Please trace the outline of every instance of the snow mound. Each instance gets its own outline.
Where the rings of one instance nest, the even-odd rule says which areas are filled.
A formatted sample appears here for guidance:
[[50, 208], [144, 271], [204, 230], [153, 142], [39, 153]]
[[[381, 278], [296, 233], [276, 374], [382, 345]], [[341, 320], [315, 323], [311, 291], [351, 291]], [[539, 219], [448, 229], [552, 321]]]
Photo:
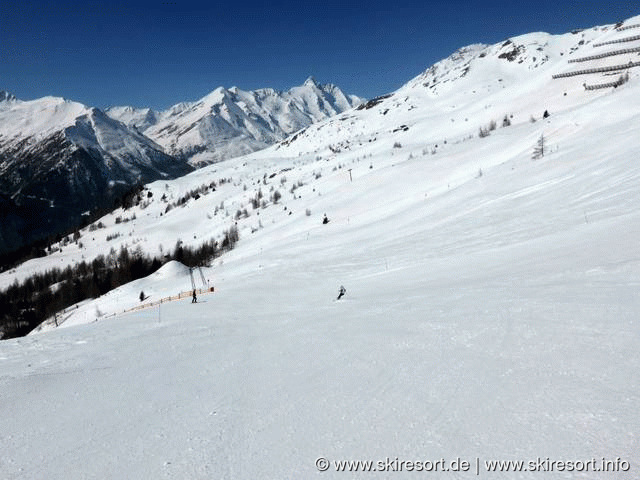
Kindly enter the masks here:
[[189, 267], [188, 267], [177, 261], [172, 260], [164, 265], [153, 274], [151, 276], [152, 279], [157, 280], [162, 280], [174, 278], [189, 277]]

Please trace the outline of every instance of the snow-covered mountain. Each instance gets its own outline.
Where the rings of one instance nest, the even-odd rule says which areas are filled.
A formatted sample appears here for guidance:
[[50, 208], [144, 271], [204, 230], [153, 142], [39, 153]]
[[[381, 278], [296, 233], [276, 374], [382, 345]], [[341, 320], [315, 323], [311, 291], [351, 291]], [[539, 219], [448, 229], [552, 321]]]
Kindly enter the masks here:
[[192, 165], [200, 166], [262, 149], [313, 123], [326, 119], [360, 104], [363, 100], [353, 95], [346, 95], [335, 85], [318, 83], [311, 76], [301, 85], [284, 92], [266, 88], [253, 91], [244, 91], [235, 87], [228, 89], [220, 87], [198, 101], [178, 104], [163, 112], [127, 107], [113, 107], [106, 112], [114, 118], [136, 128], [165, 148], [167, 153], [187, 159]]
[[0, 102], [6, 102], [15, 101], [16, 99], [16, 97], [12, 94], [8, 92], [4, 91], [0, 91]]
[[149, 108], [137, 108], [129, 106], [122, 107], [110, 107], [104, 111], [111, 117], [131, 127], [135, 127], [139, 131], [143, 131], [157, 123], [162, 114]]
[[[532, 150], [542, 134], [555, 150], [564, 137], [577, 142], [599, 122], [634, 124], [628, 118], [635, 116], [633, 93], [638, 88], [636, 63], [640, 56], [640, 40], [623, 28], [607, 25], [560, 35], [534, 33], [511, 38], [494, 45], [472, 45], [461, 49], [429, 68], [396, 91], [365, 102], [355, 108], [313, 124], [269, 148], [227, 162], [211, 165], [175, 181], [154, 183], [147, 187], [153, 198], [132, 210], [148, 220], [138, 220], [136, 229], [122, 225], [104, 229], [94, 238], [97, 246], [113, 233], [123, 238], [111, 244], [117, 249], [128, 244], [126, 237], [138, 235], [147, 240], [135, 243], [153, 255], [160, 253], [159, 244], [173, 244], [179, 237], [187, 244], [197, 245], [205, 231], [199, 231], [203, 210], [219, 218], [203, 220], [208, 233], [223, 231], [227, 215], [235, 216], [233, 209], [245, 209], [258, 190], [273, 190], [277, 188], [272, 178], [283, 180], [281, 190], [293, 174], [284, 173], [293, 170], [300, 172], [300, 183], [307, 185], [324, 184], [326, 175], [342, 177], [341, 169], [352, 163], [367, 167], [362, 173], [369, 180], [378, 176], [375, 165], [421, 160], [426, 172], [435, 165], [448, 172], [431, 186], [440, 195], [462, 182], [477, 178], [479, 172], [516, 159], [530, 159]], [[220, 178], [233, 178], [233, 183], [198, 196], [192, 219], [184, 213], [193, 211], [186, 202], [178, 211], [167, 209], [168, 205]], [[22, 278], [48, 264], [46, 259], [31, 261], [0, 279]], [[129, 118], [162, 117], [168, 114], [143, 110], [138, 112], [125, 108], [118, 111]], [[202, 102], [180, 104], [169, 110], [173, 115], [205, 108]], [[82, 250], [75, 253], [65, 251], [64, 262], [75, 263], [92, 255]], [[218, 89], [205, 99], [228, 99], [231, 91]], [[259, 227], [243, 214], [237, 222], [251, 231]], [[488, 147], [504, 140], [505, 144], [499, 155], [492, 155]], [[628, 74], [629, 80], [622, 85], [606, 86], [612, 81]], [[102, 222], [107, 225], [125, 212], [116, 210]], [[161, 213], [166, 232], [155, 225]], [[81, 108], [71, 102], [62, 102], [69, 108]], [[314, 81], [308, 80], [301, 90], [305, 91]], [[265, 213], [257, 212], [263, 225]], [[266, 206], [272, 205], [264, 191]], [[167, 237], [167, 231], [176, 233], [176, 237]], [[640, 23], [630, 19], [624, 24]], [[396, 195], [404, 195], [400, 187]], [[465, 158], [458, 163], [452, 159]]]
[[396, 133], [399, 142], [418, 133], [422, 138], [433, 140], [428, 149], [440, 149], [445, 141], [456, 142], [477, 134], [495, 121], [497, 125], [527, 122], [541, 119], [546, 109], [551, 113], [576, 107], [615, 90], [616, 83], [624, 82], [627, 74], [633, 75], [640, 59], [640, 42], [632, 30], [618, 30], [612, 25], [558, 35], [534, 33], [514, 37], [494, 45], [477, 44], [465, 47], [432, 66], [395, 92], [369, 101], [359, 106], [356, 110], [314, 125], [282, 142], [277, 151], [278, 156], [301, 152], [345, 149], [356, 150], [366, 143], [377, 141], [383, 134]]
[[31, 101], [21, 101], [4, 91], [0, 96], [0, 192], [3, 196], [3, 219], [10, 217], [12, 221], [2, 221], [0, 228], [0, 252], [15, 248], [38, 238], [78, 223], [82, 214], [93, 209], [112, 206], [114, 199], [138, 183], [145, 183], [162, 178], [171, 179], [193, 170], [189, 165], [164, 153], [162, 148], [138, 132], [111, 118], [100, 110], [60, 98], [47, 97]]
[[[126, 212], [119, 209], [99, 219], [104, 228], [81, 230], [82, 241], [53, 244], [53, 253], [0, 275], [0, 289], [40, 272], [127, 249], [160, 257], [179, 244], [196, 247], [236, 224], [241, 236], [236, 246], [192, 277], [185, 266], [170, 261], [154, 274], [78, 304], [41, 325], [40, 333], [3, 343], [0, 355], [0, 444], [3, 472], [11, 478], [128, 477], [145, 478], [345, 478], [336, 461], [368, 461], [379, 474], [391, 461], [468, 462], [471, 476], [493, 476], [488, 461], [511, 461], [509, 477], [529, 480], [542, 470], [551, 478], [626, 478], [639, 462], [640, 343], [640, 195], [640, 74], [640, 16], [620, 23], [557, 36], [534, 32], [492, 45], [467, 46], [425, 71], [397, 91], [309, 127], [267, 149], [204, 168], [173, 181], [147, 184], [143, 202]], [[199, 287], [216, 286], [195, 305], [174, 296], [192, 288], [191, 277]], [[339, 285], [346, 286], [346, 297], [336, 302]], [[544, 153], [532, 157], [542, 138]]]

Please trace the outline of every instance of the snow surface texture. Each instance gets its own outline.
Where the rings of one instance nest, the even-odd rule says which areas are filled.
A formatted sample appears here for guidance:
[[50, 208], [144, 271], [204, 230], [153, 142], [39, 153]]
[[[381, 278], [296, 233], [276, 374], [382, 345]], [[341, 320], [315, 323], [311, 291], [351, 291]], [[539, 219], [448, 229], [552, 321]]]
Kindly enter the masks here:
[[[572, 70], [568, 58], [594, 53], [589, 42], [614, 40], [624, 35], [610, 26], [557, 37], [539, 33], [511, 39], [524, 62], [502, 58], [503, 46], [471, 47], [440, 63], [387, 98], [327, 120], [267, 150], [205, 168], [180, 179], [148, 185], [152, 201], [129, 212], [117, 211], [101, 220], [108, 228], [82, 234], [84, 248], [72, 245], [0, 276], [3, 287], [36, 271], [88, 259], [122, 245], [155, 254], [173, 247], [178, 237], [191, 246], [218, 235], [236, 221], [241, 235], [236, 248], [202, 271], [217, 291], [193, 306], [188, 299], [125, 315], [121, 311], [140, 304], [141, 289], [153, 300], [190, 289], [189, 273], [174, 262], [152, 275], [78, 307], [58, 329], [43, 324], [42, 333], [0, 343], [0, 472], [7, 478], [351, 478], [368, 475], [317, 471], [315, 460], [432, 460], [446, 459], [587, 461], [620, 458], [630, 464], [631, 472], [480, 473], [480, 478], [631, 478], [640, 469], [640, 355], [639, 351], [640, 225], [638, 144], [640, 119], [639, 77], [632, 69], [629, 82], [617, 88], [586, 91], [581, 83], [602, 81], [602, 75], [551, 80], [551, 74]], [[221, 178], [232, 180], [166, 213], [166, 205], [199, 186]], [[532, 152], [541, 134], [547, 140], [545, 157], [532, 161]], [[473, 473], [429, 472], [435, 478], [472, 478]], [[495, 119], [499, 127], [479, 139], [478, 129]], [[261, 188], [266, 204], [254, 210], [249, 202]], [[137, 220], [115, 225], [114, 217], [134, 213]], [[277, 204], [269, 199], [271, 187], [283, 194]], [[344, 299], [334, 302], [341, 284], [348, 290]], [[246, 208], [250, 216], [235, 219], [236, 211]], [[512, 125], [501, 127], [505, 114]]]
[[352, 95], [346, 95], [336, 86], [330, 84], [320, 85], [313, 77], [309, 77], [304, 84], [284, 92], [268, 89], [244, 91], [235, 87], [228, 89], [220, 87], [198, 101], [180, 103], [163, 112], [127, 107], [113, 107], [106, 112], [114, 118], [138, 129], [165, 148], [168, 153], [189, 159], [191, 165], [200, 166], [260, 150], [311, 124], [342, 112], [361, 103], [362, 99]]

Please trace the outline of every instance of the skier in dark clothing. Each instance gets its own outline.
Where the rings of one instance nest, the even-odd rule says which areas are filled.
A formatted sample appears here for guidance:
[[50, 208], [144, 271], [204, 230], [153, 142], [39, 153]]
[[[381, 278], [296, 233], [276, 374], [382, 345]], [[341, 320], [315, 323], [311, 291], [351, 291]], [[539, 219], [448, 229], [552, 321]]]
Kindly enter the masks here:
[[192, 303], [197, 303], [196, 291], [194, 288], [192, 298]]
[[325, 213], [323, 220], [322, 224], [323, 222], [323, 224], [327, 224], [329, 223], [329, 219], [327, 217]]
[[344, 286], [340, 286], [339, 293], [337, 300], [339, 300], [343, 297], [346, 292], [346, 290]]

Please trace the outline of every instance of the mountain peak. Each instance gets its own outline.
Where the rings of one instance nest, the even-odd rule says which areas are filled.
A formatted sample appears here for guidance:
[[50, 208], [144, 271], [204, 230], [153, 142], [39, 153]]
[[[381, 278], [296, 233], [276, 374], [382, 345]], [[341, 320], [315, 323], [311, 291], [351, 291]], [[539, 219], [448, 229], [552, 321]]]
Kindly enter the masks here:
[[[189, 160], [190, 164], [199, 166], [256, 151], [282, 140], [291, 134], [312, 124], [349, 109], [359, 102], [358, 97], [346, 96], [335, 86], [319, 84], [311, 75], [302, 85], [283, 91], [267, 88], [250, 91], [244, 91], [236, 87], [229, 89], [219, 87], [197, 101], [174, 106], [159, 115], [158, 122], [143, 131], [146, 136], [165, 148], [167, 152]], [[119, 112], [107, 112], [119, 119]]]
[[312, 86], [319, 87], [319, 85], [316, 80], [313, 76], [310, 76], [305, 80], [304, 85], [307, 86]]
[[16, 100], [16, 97], [12, 94], [6, 91], [2, 90], [0, 90], [0, 102], [3, 101], [12, 101]]
[[228, 92], [225, 87], [219, 86], [199, 100], [201, 102], [203, 101], [207, 103], [219, 103], [223, 101], [225, 97], [227, 97]]

